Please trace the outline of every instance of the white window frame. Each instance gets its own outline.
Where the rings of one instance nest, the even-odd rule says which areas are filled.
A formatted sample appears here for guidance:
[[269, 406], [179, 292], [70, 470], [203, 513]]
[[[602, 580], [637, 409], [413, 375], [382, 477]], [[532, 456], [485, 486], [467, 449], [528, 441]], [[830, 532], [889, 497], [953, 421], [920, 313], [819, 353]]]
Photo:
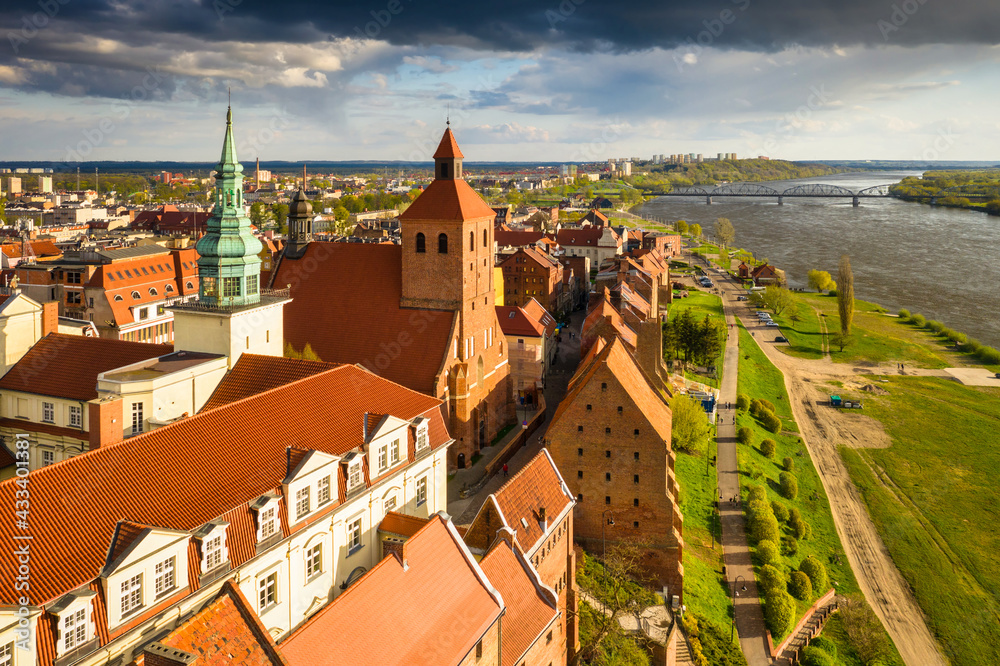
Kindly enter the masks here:
[[417, 428], [416, 433], [416, 450], [421, 451], [429, 446], [429, 429], [425, 423]]
[[427, 502], [427, 490], [428, 480], [426, 475], [416, 480], [416, 488], [415, 492], [416, 506], [420, 506]]
[[363, 482], [363, 477], [360, 460], [350, 463], [348, 469], [348, 488], [353, 489], [359, 487]]
[[307, 485], [296, 490], [295, 508], [296, 506], [296, 521], [301, 520], [311, 512], [311, 487]]
[[42, 422], [55, 424], [55, 403], [44, 401], [42, 403]]
[[348, 554], [352, 554], [361, 548], [362, 544], [362, 536], [363, 530], [362, 517], [359, 516], [346, 524]]
[[55, 464], [55, 450], [42, 449], [41, 452], [42, 461], [41, 466], [46, 467]]
[[82, 427], [82, 407], [75, 405], [69, 405], [69, 427]]
[[278, 572], [274, 571], [259, 578], [257, 584], [257, 588], [258, 614], [262, 613], [271, 608], [278, 605]]
[[140, 434], [144, 431], [144, 404], [141, 402], [135, 402], [131, 404], [132, 427], [131, 432], [133, 435]]
[[90, 609], [89, 602], [87, 607], [83, 607], [63, 614], [60, 618], [59, 624], [60, 628], [60, 644], [62, 655], [78, 648], [89, 641], [91, 637], [90, 626]]
[[379, 471], [385, 470], [389, 467], [388, 458], [388, 443], [383, 442], [383, 443], [379, 445], [377, 453], [377, 462]]
[[[225, 529], [220, 528], [211, 532], [202, 539], [202, 575], [207, 574], [215, 570], [228, 561], [227, 541]], [[219, 544], [217, 548], [211, 549], [209, 547], [216, 539], [219, 539]], [[216, 560], [215, 564], [211, 563], [212, 560]]]
[[305, 563], [306, 577], [307, 582], [311, 580], [315, 577], [323, 573], [323, 569], [322, 540], [306, 551]]
[[120, 586], [120, 601], [121, 617], [124, 618], [143, 608], [144, 604], [143, 583], [143, 573], [140, 572], [123, 580]]
[[389, 465], [395, 465], [399, 463], [401, 450], [400, 441], [401, 441], [398, 437], [389, 444]]
[[176, 558], [172, 556], [156, 564], [154, 568], [154, 594], [156, 599], [160, 598], [164, 595], [176, 589]]
[[384, 512], [387, 513], [391, 511], [394, 511], [397, 505], [397, 498], [395, 494], [388, 496], [384, 500]]
[[13, 666], [13, 642], [11, 642], [6, 644], [0, 645], [0, 666]]
[[331, 476], [328, 475], [319, 479], [317, 483], [317, 506], [321, 506], [327, 503], [331, 500]]
[[258, 521], [259, 525], [258, 534], [258, 541], [264, 541], [278, 533], [278, 522], [277, 507], [274, 503], [270, 503], [260, 509], [258, 513]]

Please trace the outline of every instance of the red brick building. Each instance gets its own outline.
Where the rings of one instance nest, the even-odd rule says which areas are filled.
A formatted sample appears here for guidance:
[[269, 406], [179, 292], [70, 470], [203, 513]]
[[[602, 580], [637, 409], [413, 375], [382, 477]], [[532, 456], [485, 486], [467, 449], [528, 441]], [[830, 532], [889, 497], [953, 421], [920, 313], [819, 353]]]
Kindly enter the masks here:
[[659, 583], [668, 585], [670, 594], [681, 595], [683, 576], [683, 520], [678, 505], [679, 491], [674, 471], [675, 455], [671, 448], [671, 412], [663, 397], [646, 378], [639, 366], [619, 339], [613, 338], [610, 343], [599, 341], [584, 359], [570, 382], [568, 395], [559, 406], [546, 434], [546, 443], [562, 475], [576, 499], [575, 520], [576, 538], [589, 549], [601, 548], [602, 524], [610, 512], [614, 525], [603, 524], [607, 541], [638, 538], [650, 541], [645, 568]]
[[371, 371], [410, 388], [443, 399], [450, 432], [457, 441], [449, 451], [451, 467], [464, 466], [481, 447], [488, 445], [499, 431], [514, 419], [513, 391], [510, 380], [507, 352], [495, 312], [493, 241], [495, 212], [462, 178], [462, 154], [449, 128], [434, 155], [436, 178], [400, 217], [402, 246], [311, 242], [299, 257], [284, 254], [273, 272], [273, 287], [290, 287], [293, 301], [285, 307], [285, 340], [300, 352], [307, 342], [324, 362], [361, 363]]
[[504, 303], [511, 306], [523, 306], [533, 299], [537, 300], [550, 312], [559, 312], [569, 306], [568, 299], [564, 297], [564, 270], [562, 265], [554, 258], [534, 248], [529, 247], [520, 249], [500, 263], [503, 275]]

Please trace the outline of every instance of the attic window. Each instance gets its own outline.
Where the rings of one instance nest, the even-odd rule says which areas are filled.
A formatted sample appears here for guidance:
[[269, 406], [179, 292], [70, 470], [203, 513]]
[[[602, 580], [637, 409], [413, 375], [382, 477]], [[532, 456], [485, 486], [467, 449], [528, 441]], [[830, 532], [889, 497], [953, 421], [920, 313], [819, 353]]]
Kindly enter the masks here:
[[131, 272], [130, 270], [126, 269], [125, 272], [126, 276], [127, 276], [130, 278], [134, 277]]
[[110, 281], [115, 281], [115, 277], [113, 274], [109, 273], [107, 274]]
[[165, 288], [165, 293], [171, 293], [175, 291], [173, 285], [169, 283], [165, 285], [164, 290]]
[[124, 279], [122, 274], [120, 271], [116, 271], [115, 274], [116, 275], [118, 279]]
[[141, 296], [139, 292], [134, 290], [131, 293], [131, 297], [137, 300], [141, 298]]
[[117, 302], [121, 302], [124, 300], [122, 296], [120, 295], [115, 295], [114, 297], [114, 301]]
[[528, 528], [528, 524], [525, 518], [523, 516], [520, 520], [521, 523], [524, 528], [526, 529]]
[[514, 318], [515, 316], [515, 312], [513, 311], [511, 311], [508, 316], [508, 318]]
[[154, 288], [149, 288], [149, 294], [152, 296], [157, 296], [158, 294], [157, 290]]
[[189, 289], [193, 289], [194, 287], [193, 282], [189, 281], [186, 284], [186, 288]]

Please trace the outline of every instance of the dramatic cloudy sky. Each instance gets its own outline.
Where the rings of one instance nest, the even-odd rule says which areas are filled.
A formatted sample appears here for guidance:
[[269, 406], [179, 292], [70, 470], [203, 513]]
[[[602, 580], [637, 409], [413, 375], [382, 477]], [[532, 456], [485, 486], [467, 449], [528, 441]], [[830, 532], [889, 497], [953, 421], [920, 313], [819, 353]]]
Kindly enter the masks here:
[[485, 2], [445, 0], [281, 0], [4, 0], [0, 13], [0, 159], [141, 159], [214, 160], [220, 142], [227, 90], [231, 86], [241, 159], [428, 159], [449, 112], [468, 160], [579, 160], [673, 152], [760, 154], [789, 159], [836, 158], [1000, 160], [1000, 4], [992, 0], [508, 0]]

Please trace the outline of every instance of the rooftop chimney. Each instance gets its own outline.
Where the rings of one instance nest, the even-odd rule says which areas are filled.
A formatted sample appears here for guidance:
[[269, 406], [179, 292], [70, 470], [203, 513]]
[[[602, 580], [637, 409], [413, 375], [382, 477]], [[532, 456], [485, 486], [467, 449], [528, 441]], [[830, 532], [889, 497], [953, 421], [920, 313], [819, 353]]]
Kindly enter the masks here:
[[119, 398], [100, 398], [88, 402], [89, 434], [89, 445], [91, 451], [120, 441], [124, 438], [123, 408], [123, 401]]
[[156, 642], [149, 645], [144, 649], [143, 662], [146, 666], [188, 666], [197, 662], [197, 655]]
[[42, 303], [41, 328], [41, 337], [44, 337], [51, 333], [58, 333], [58, 310], [59, 304], [56, 300]]
[[547, 523], [546, 508], [543, 506], [541, 506], [538, 511], [539, 517], [539, 522], [541, 526], [543, 533], [547, 531], [548, 528]]

